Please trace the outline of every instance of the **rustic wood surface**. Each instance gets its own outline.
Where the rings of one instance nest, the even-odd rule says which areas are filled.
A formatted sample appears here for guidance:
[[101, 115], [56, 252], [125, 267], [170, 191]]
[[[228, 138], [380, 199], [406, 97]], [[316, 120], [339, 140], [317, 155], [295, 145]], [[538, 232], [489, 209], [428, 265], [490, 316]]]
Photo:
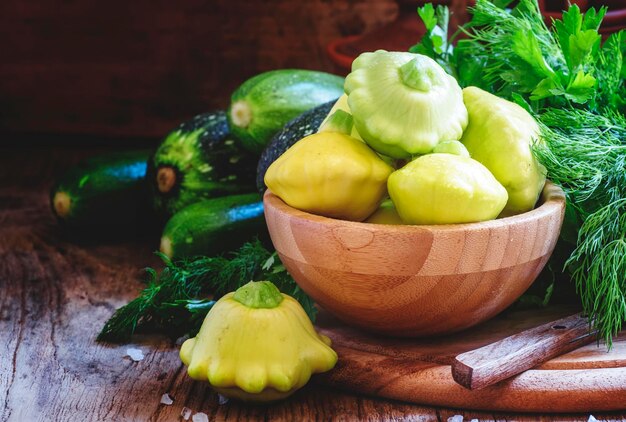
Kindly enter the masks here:
[[[588, 421], [589, 413], [555, 415], [521, 414], [428, 407], [342, 392], [319, 384], [318, 379], [285, 402], [264, 406], [249, 406], [231, 402], [220, 404], [217, 396], [204, 385], [188, 378], [177, 356], [177, 347], [165, 338], [143, 337], [131, 345], [117, 346], [94, 343], [96, 332], [116, 308], [135, 296], [141, 288], [142, 267], [159, 264], [150, 252], [157, 248], [158, 233], [152, 238], [102, 242], [71, 239], [58, 228], [49, 211], [47, 193], [55, 176], [70, 164], [97, 151], [86, 149], [48, 147], [25, 150], [0, 148], [0, 421], [176, 421], [184, 407], [203, 412], [212, 420], [388, 420], [444, 421], [455, 415], [463, 415], [466, 420], [531, 421], [541, 420]], [[125, 356], [128, 346], [139, 347], [145, 354], [145, 360], [134, 362]], [[626, 413], [593, 413], [600, 420], [625, 420]], [[169, 393], [174, 402], [170, 407], [159, 403], [163, 393]]]
[[319, 377], [330, 385], [367, 394], [430, 405], [506, 411], [543, 412], [626, 410], [626, 333], [616, 338], [613, 348], [609, 353], [603, 344], [594, 343], [574, 350], [559, 357], [556, 367], [550, 360], [536, 367], [498, 383], [478, 390], [470, 390], [453, 381], [452, 368], [456, 356], [492, 343], [498, 340], [560, 318], [572, 310], [554, 306], [549, 308], [520, 311], [510, 310], [485, 323], [468, 330], [451, 335], [418, 339], [395, 339], [365, 334], [329, 318], [321, 318], [317, 323], [322, 333], [330, 337], [339, 356], [339, 363], [335, 369]]
[[565, 207], [563, 190], [548, 182], [542, 193], [540, 206], [529, 212], [506, 218], [469, 224], [419, 226], [370, 224], [326, 218], [292, 208], [268, 190], [264, 197], [266, 221], [274, 245], [283, 263], [304, 291], [318, 303], [344, 321], [369, 330], [389, 335], [426, 335], [450, 333], [475, 325], [497, 314], [514, 302], [526, 291], [545, 265], [557, 241]]

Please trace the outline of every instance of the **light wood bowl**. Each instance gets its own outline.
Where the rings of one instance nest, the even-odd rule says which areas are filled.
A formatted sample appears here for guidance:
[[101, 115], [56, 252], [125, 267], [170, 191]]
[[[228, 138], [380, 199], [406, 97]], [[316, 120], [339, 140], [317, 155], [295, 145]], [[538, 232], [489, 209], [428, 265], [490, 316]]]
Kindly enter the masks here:
[[266, 222], [274, 245], [282, 261], [299, 286], [321, 306], [348, 324], [392, 336], [421, 336], [454, 332], [473, 326], [494, 316], [511, 304], [525, 292], [543, 268], [554, 248], [564, 216], [565, 196], [560, 187], [548, 182], [544, 188], [538, 206], [530, 212], [510, 217], [480, 223], [419, 226], [401, 225], [395, 226], [343, 221], [310, 214], [290, 207], [269, 191], [264, 196]]

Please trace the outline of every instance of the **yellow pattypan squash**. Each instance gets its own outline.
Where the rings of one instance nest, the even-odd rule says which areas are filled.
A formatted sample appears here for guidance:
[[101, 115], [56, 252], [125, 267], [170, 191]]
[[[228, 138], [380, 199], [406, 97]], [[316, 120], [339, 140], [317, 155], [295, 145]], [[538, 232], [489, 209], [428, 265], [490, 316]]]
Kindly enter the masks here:
[[408, 224], [444, 224], [477, 222], [496, 218], [507, 202], [507, 193], [503, 186], [498, 182], [485, 166], [471, 158], [447, 153], [434, 153], [418, 157], [390, 176], [388, 182], [389, 194], [402, 220]]
[[469, 114], [469, 123], [461, 139], [473, 158], [487, 167], [495, 177], [507, 190], [509, 199], [502, 213], [503, 216], [521, 213], [533, 209], [546, 180], [546, 170], [534, 157], [531, 150], [531, 145], [539, 140], [539, 128], [533, 117], [519, 105], [498, 97], [476, 87], [468, 87], [463, 90], [463, 98]]
[[337, 355], [330, 347], [330, 339], [317, 333], [308, 317], [298, 302], [290, 296], [283, 294], [269, 281], [251, 282], [232, 293], [227, 294], [216, 303], [206, 317], [197, 336], [188, 340], [181, 346], [180, 357], [183, 363], [188, 366], [188, 375], [197, 380], [208, 381], [215, 390], [225, 396], [248, 401], [264, 402], [285, 398], [306, 384], [314, 373], [324, 372], [333, 368], [337, 360]]
[[292, 207], [316, 214], [334, 218], [356, 221], [362, 221], [375, 211], [386, 194], [387, 177], [395, 170], [386, 163], [370, 148], [364, 143], [344, 133], [325, 131], [304, 138], [297, 142], [275, 161], [268, 169], [265, 176], [265, 183], [271, 191]]

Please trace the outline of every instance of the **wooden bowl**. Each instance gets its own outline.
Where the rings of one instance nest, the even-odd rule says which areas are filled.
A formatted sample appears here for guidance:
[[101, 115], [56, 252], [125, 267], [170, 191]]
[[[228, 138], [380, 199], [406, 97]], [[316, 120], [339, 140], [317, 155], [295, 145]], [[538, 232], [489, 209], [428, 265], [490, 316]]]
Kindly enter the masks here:
[[292, 208], [269, 191], [264, 195], [265, 215], [272, 241], [282, 261], [299, 286], [321, 306], [348, 324], [368, 330], [393, 336], [421, 336], [454, 332], [473, 326], [494, 316], [511, 304], [525, 292], [543, 268], [554, 248], [564, 216], [565, 198], [563, 191], [553, 183], [546, 183], [537, 208], [524, 214], [480, 223], [418, 226], [403, 225], [391, 226], [338, 220], [315, 215]]

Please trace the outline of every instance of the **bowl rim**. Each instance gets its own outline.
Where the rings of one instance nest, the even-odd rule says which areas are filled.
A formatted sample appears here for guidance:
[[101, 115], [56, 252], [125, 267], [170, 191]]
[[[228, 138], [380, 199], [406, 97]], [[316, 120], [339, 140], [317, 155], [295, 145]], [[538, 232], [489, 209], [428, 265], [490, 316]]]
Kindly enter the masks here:
[[566, 198], [564, 191], [557, 185], [547, 179], [538, 200], [539, 206], [527, 212], [510, 216], [480, 222], [432, 225], [390, 225], [337, 219], [314, 214], [291, 207], [269, 189], [265, 191], [263, 198], [264, 207], [270, 206], [294, 218], [328, 226], [336, 226], [384, 230], [391, 232], [404, 232], [428, 230], [437, 231], [481, 230], [526, 223], [535, 220], [557, 213], [564, 213]]

